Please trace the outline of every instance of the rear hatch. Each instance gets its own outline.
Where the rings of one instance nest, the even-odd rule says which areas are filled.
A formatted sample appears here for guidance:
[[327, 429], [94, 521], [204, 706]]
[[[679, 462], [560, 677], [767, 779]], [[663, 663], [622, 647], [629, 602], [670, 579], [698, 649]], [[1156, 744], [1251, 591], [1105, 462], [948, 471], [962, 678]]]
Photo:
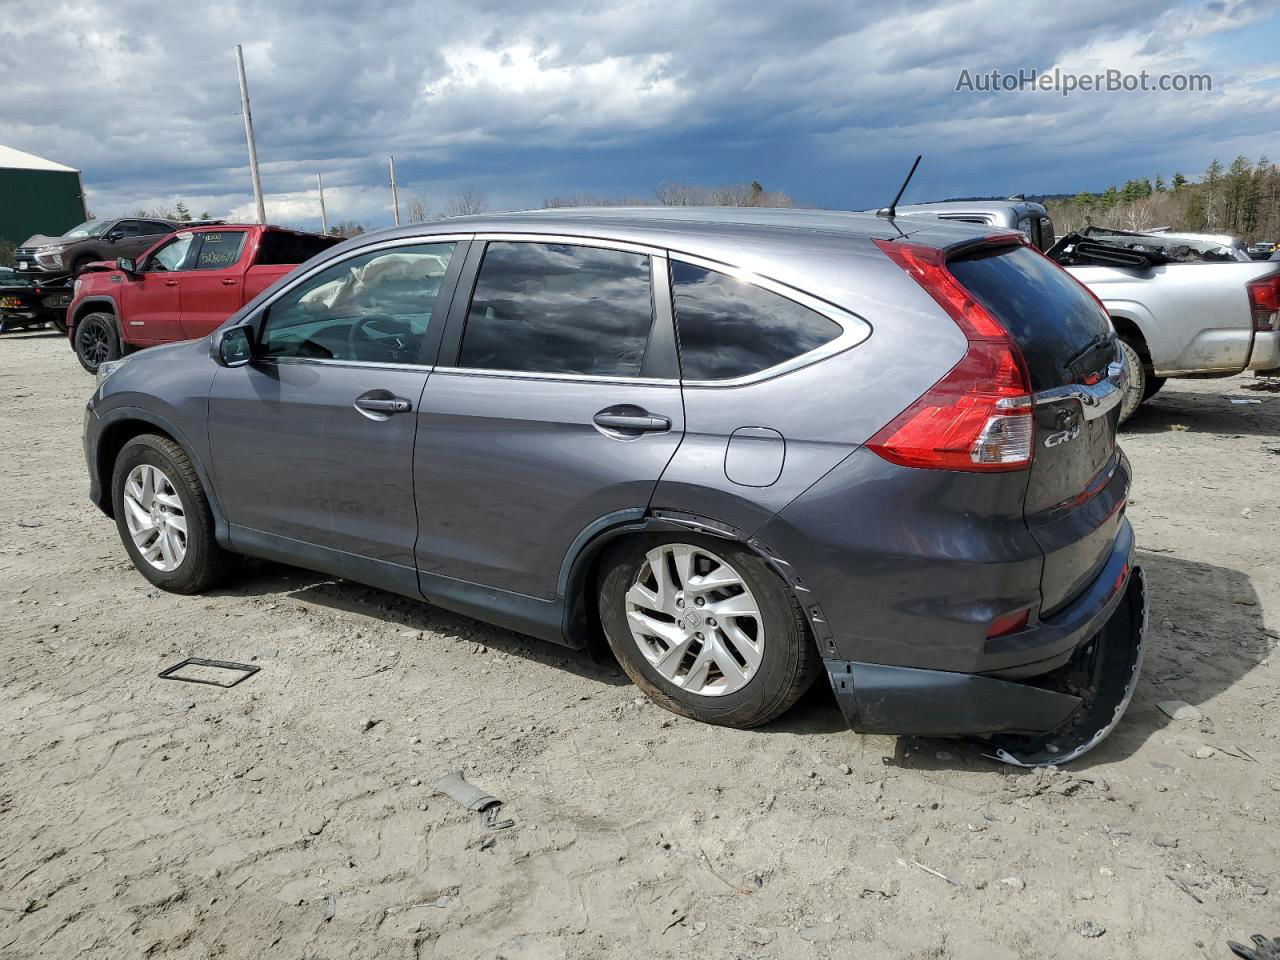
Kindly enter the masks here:
[[1100, 406], [1074, 397], [1082, 387], [1108, 393], [1109, 366], [1118, 359], [1115, 335], [1105, 311], [1089, 291], [1059, 267], [1026, 245], [989, 246], [949, 259], [946, 266], [959, 283], [997, 318], [1020, 348], [1036, 399], [1034, 449], [1024, 511], [1029, 529], [1045, 554], [1040, 618], [1050, 617], [1083, 591], [1106, 563], [1119, 529], [1128, 486], [1128, 468], [1116, 445], [1119, 405], [1100, 413]]

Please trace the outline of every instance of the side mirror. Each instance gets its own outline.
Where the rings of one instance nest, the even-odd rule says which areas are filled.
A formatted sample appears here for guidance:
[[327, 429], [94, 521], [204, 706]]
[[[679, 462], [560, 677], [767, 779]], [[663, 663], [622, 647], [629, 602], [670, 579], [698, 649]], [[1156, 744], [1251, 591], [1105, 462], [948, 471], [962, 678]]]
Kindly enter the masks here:
[[253, 359], [254, 345], [254, 332], [251, 324], [241, 324], [213, 332], [211, 340], [211, 356], [219, 365], [230, 368], [239, 367], [247, 364]]
[[120, 239], [123, 235], [123, 233], [117, 230], [108, 231], [104, 236], [104, 240], [109, 243], [114, 243]]
[[131, 258], [117, 258], [116, 263], [116, 268], [122, 272], [129, 275], [134, 275], [138, 272], [135, 260]]

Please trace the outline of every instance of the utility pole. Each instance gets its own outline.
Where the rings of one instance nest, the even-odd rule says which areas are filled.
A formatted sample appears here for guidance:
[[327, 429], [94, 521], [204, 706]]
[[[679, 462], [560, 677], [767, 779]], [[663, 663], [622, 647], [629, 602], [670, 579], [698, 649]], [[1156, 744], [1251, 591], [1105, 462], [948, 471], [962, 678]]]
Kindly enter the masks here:
[[322, 222], [322, 232], [327, 235], [329, 231], [321, 174], [317, 172], [317, 185], [319, 193], [319, 197]]
[[401, 222], [395, 173], [394, 156], [389, 156], [389, 161], [390, 183], [392, 198], [395, 225], [399, 226]]
[[255, 198], [258, 224], [266, 224], [266, 216], [254, 136], [247, 83], [241, 44], [236, 44], [235, 49], [244, 121], [252, 182]]

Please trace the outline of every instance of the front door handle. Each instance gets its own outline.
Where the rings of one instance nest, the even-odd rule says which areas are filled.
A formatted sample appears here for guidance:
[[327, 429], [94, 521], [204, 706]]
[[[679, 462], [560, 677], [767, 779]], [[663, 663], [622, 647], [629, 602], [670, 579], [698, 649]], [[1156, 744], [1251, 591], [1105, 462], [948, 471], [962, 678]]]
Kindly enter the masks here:
[[669, 417], [644, 412], [632, 413], [622, 413], [607, 410], [597, 413], [592, 420], [597, 426], [612, 430], [631, 432], [648, 432], [665, 431], [671, 429], [671, 421]]
[[165, 280], [164, 285], [168, 287], [174, 287], [178, 286], [178, 282], [174, 280]]
[[357, 409], [367, 414], [373, 415], [375, 419], [382, 419], [393, 414], [412, 411], [412, 404], [409, 400], [391, 395], [386, 391], [372, 391], [355, 399], [354, 405]]
[[227, 286], [235, 285], [237, 282], [237, 280], [233, 278], [225, 278], [221, 280], [222, 285]]

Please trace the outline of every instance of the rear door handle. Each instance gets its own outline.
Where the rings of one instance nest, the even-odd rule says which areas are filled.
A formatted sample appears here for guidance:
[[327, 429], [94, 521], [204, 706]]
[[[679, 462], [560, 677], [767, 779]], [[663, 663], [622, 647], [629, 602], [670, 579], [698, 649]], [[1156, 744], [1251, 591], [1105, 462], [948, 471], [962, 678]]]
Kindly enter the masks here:
[[602, 411], [594, 416], [593, 421], [596, 425], [606, 429], [625, 431], [647, 432], [664, 431], [671, 429], [671, 421], [669, 417], [647, 413], [627, 414]]
[[237, 284], [237, 280], [233, 278], [225, 278], [221, 280], [222, 285], [229, 286]]
[[164, 283], [165, 286], [172, 287], [178, 286], [178, 282], [173, 280], [166, 280]]

